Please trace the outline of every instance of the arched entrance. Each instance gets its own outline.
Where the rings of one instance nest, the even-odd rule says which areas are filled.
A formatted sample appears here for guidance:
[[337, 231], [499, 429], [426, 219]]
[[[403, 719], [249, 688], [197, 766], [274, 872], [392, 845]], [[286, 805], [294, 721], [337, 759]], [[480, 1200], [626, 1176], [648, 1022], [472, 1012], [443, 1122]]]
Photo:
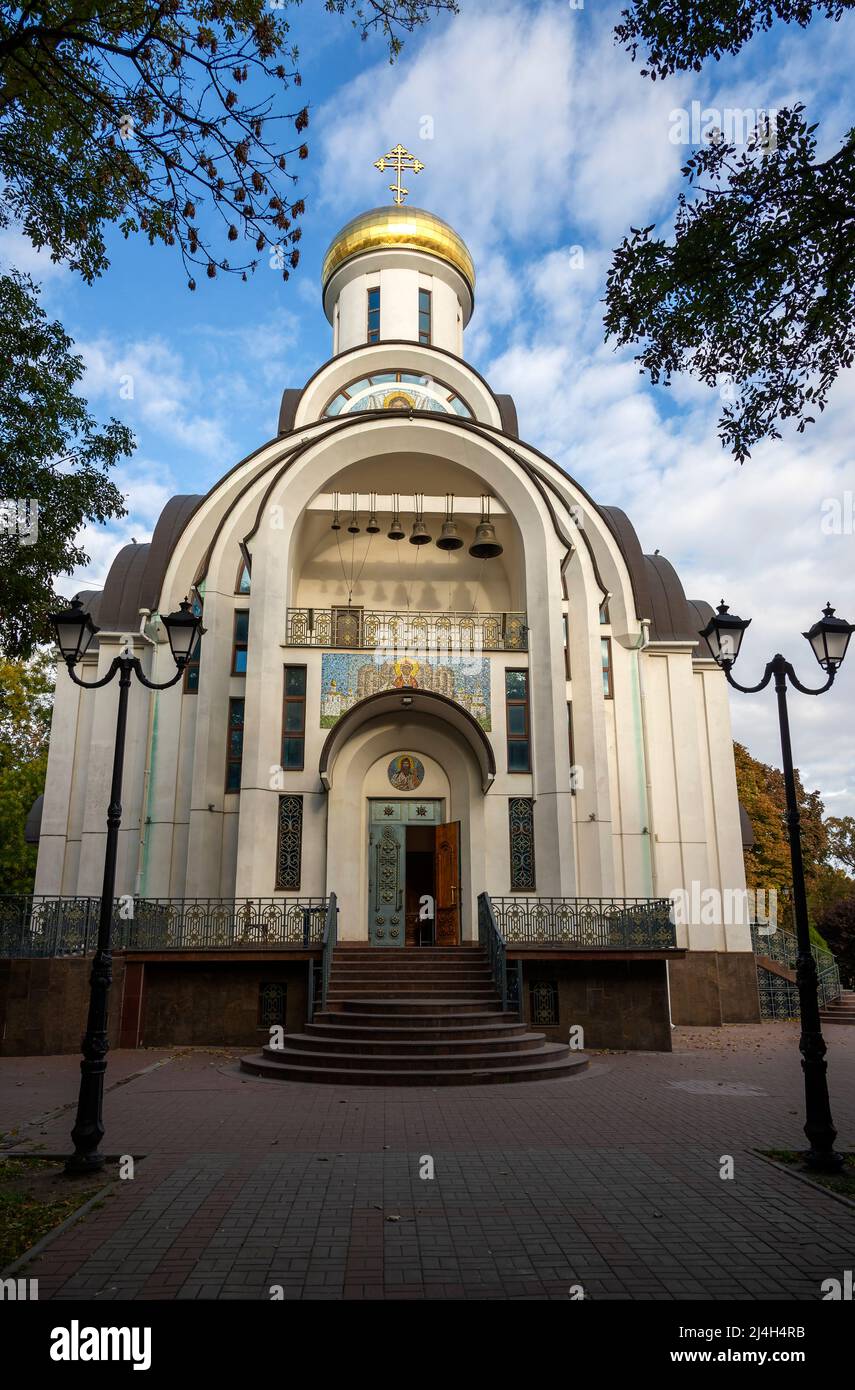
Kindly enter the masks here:
[[[477, 935], [477, 894], [486, 887], [486, 850], [484, 794], [495, 772], [492, 751], [480, 727], [459, 705], [433, 693], [404, 690], [373, 695], [351, 708], [329, 733], [320, 764], [320, 775], [328, 791], [327, 842], [327, 892], [336, 891], [340, 908], [339, 939], [396, 947], [431, 940], [448, 945], [473, 941]], [[434, 913], [428, 930], [418, 930], [419, 912], [424, 897], [434, 898]]]

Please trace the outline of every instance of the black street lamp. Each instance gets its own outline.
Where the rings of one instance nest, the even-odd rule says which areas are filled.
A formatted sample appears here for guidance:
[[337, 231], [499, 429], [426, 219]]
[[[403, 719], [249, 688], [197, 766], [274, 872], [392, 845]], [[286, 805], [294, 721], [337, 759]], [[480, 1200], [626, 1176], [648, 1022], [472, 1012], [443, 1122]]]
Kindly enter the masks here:
[[71, 1135], [76, 1149], [64, 1165], [68, 1174], [90, 1173], [103, 1167], [105, 1159], [98, 1149], [104, 1135], [102, 1108], [104, 1084], [109, 1046], [107, 1032], [109, 991], [112, 980], [111, 932], [119, 828], [121, 823], [121, 802], [128, 696], [132, 672], [147, 689], [164, 690], [179, 681], [201, 631], [201, 618], [193, 614], [186, 598], [176, 612], [163, 618], [177, 670], [174, 678], [159, 685], [148, 680], [137, 657], [124, 654], [114, 659], [105, 677], [93, 682], [81, 681], [73, 671], [99, 630], [78, 599], [74, 599], [69, 609], [51, 615], [57, 642], [72, 681], [88, 690], [105, 686], [119, 673], [119, 695], [101, 901], [97, 943], [90, 979], [90, 996], [86, 1030], [82, 1042], [81, 1077], [76, 1121]]
[[803, 694], [818, 695], [829, 689], [844, 658], [854, 626], [837, 617], [829, 604], [820, 619], [805, 634], [828, 680], [815, 690], [801, 684], [789, 662], [779, 653], [767, 664], [762, 680], [754, 686], [741, 686], [730, 674], [749, 622], [731, 614], [723, 601], [700, 635], [705, 639], [711, 655], [724, 672], [730, 685], [745, 694], [763, 690], [774, 676], [779, 718], [793, 884], [793, 906], [797, 940], [796, 976], [800, 1002], [801, 1029], [800, 1048], [804, 1078], [806, 1122], [803, 1129], [811, 1145], [806, 1158], [809, 1166], [820, 1171], [840, 1171], [844, 1157], [833, 1149], [836, 1134], [831, 1113], [827, 1082], [826, 1045], [821, 1031], [817, 971], [811, 948], [798, 807], [787, 707], [787, 679]]

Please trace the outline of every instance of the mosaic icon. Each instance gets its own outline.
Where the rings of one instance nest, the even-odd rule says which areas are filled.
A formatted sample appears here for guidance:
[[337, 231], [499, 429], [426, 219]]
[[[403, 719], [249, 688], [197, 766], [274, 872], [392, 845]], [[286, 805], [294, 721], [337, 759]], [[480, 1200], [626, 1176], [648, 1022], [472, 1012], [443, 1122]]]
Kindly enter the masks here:
[[388, 768], [388, 777], [391, 785], [400, 791], [412, 791], [419, 787], [424, 780], [425, 772], [424, 766], [418, 758], [413, 755], [401, 754], [392, 759]]

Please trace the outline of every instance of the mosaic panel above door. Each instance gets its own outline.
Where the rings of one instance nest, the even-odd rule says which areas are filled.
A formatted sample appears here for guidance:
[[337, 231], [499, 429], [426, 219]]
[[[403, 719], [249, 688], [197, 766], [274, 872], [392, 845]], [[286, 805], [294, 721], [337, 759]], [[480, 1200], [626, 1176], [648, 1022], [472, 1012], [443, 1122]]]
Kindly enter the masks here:
[[408, 656], [379, 662], [367, 654], [325, 653], [322, 658], [322, 678], [320, 724], [321, 728], [331, 728], [344, 713], [365, 697], [385, 690], [413, 688], [437, 692], [452, 699], [468, 711], [486, 732], [491, 732], [490, 668], [489, 658], [451, 655], [438, 664]]

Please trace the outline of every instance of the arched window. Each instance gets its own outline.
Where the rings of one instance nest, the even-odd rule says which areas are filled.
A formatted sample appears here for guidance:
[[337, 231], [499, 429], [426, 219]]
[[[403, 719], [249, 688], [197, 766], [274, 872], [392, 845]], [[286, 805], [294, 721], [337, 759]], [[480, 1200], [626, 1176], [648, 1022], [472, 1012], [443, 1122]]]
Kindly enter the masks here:
[[242, 557], [238, 570], [235, 585], [235, 594], [248, 595], [251, 591], [251, 581], [249, 569]]

